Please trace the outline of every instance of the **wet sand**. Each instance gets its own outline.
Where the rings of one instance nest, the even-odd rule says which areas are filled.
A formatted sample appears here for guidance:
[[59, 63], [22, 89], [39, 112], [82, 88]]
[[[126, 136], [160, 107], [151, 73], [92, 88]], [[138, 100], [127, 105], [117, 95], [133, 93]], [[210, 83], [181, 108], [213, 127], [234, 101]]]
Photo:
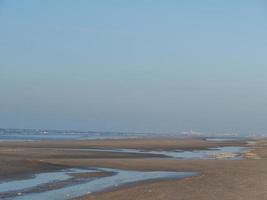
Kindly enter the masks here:
[[71, 148], [77, 148], [75, 149], [84, 148], [122, 148], [135, 149], [154, 150], [158, 149], [165, 150], [182, 149], [180, 150], [202, 149], [206, 149], [211, 147], [240, 145], [244, 145], [247, 143], [244, 141], [221, 141], [223, 142], [215, 141], [207, 141], [203, 139], [191, 139], [155, 138], [154, 139], [148, 138], [141, 139], [110, 139], [88, 140], [64, 141], [38, 141], [16, 142], [0, 142], [0, 147], [12, 148], [12, 147], [16, 148], [20, 147], [31, 148], [66, 148], [64, 149]]
[[72, 167], [103, 167], [149, 171], [153, 170], [176, 171], [196, 171], [202, 174], [198, 176], [181, 180], [170, 180], [141, 183], [122, 187], [105, 192], [90, 195], [81, 199], [96, 200], [103, 200], [107, 199], [122, 200], [130, 199], [128, 200], [177, 199], [189, 200], [196, 199], [200, 200], [219, 199], [227, 200], [250, 199], [257, 199], [262, 200], [267, 199], [267, 141], [260, 141], [255, 145], [251, 146], [246, 158], [242, 160], [185, 160], [154, 158], [147, 155], [140, 155], [123, 153], [75, 151], [75, 153], [67, 148], [130, 148], [155, 150], [160, 149], [168, 150], [175, 149], [185, 149], [189, 150], [198, 149], [204, 149], [210, 147], [240, 145], [246, 146], [245, 141], [225, 142], [209, 142], [202, 140], [192, 140], [148, 139], [144, 140], [132, 139], [127, 140], [107, 140], [81, 141], [33, 142], [0, 142], [0, 181], [12, 178], [20, 178], [37, 172], [50, 171]]

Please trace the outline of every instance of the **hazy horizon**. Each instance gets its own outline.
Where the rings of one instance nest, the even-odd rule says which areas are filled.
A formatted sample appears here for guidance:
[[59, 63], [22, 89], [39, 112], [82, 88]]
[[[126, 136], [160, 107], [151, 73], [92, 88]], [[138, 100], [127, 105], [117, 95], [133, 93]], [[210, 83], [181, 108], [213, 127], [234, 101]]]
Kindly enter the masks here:
[[138, 0], [133, 2], [120, 0], [114, 1], [97, 0], [88, 1], [82, 0], [76, 1], [0, 0], [0, 95], [0, 128], [26, 128], [86, 130], [132, 132], [180, 132], [192, 130], [203, 132], [236, 132], [242, 134], [267, 133], [267, 125], [265, 121], [267, 114], [267, 46], [267, 3], [261, 0], [249, 1], [213, 1], [209, 0], [175, 1], [152, 0], [142, 1]]

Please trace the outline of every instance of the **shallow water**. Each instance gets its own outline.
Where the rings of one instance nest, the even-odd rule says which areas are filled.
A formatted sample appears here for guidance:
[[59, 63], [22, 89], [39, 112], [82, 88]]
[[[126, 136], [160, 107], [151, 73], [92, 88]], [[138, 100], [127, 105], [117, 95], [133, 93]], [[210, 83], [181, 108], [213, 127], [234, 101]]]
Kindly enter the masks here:
[[212, 155], [227, 153], [232, 153], [237, 154], [242, 153], [245, 149], [244, 147], [236, 146], [225, 146], [227, 147], [210, 148], [206, 150], [197, 150], [189, 151], [175, 150], [169, 151], [157, 150], [149, 150], [129, 149], [117, 149], [119, 148], [113, 149], [68, 149], [71, 150], [92, 151], [99, 152], [105, 152], [124, 153], [130, 153], [145, 154], [149, 154], [166, 156], [170, 158], [183, 159], [210, 159], [214, 158]]
[[204, 140], [209, 141], [222, 142], [227, 141], [237, 141], [244, 140], [247, 138], [243, 137], [209, 137]]
[[[101, 168], [96, 169], [75, 169], [59, 171], [58, 172], [46, 173], [37, 174], [34, 178], [25, 180], [22, 185], [21, 180], [7, 182], [0, 185], [1, 189], [1, 193], [6, 192], [10, 192], [15, 190], [15, 196], [9, 197], [8, 198], [2, 197], [1, 199], [28, 200], [61, 200], [70, 199], [88, 194], [90, 193], [97, 192], [111, 188], [121, 186], [127, 184], [143, 181], [163, 179], [179, 179], [193, 176], [198, 174], [194, 172], [179, 172], [157, 171], [146, 172], [142, 171], [121, 170], [117, 169]], [[65, 187], [57, 189], [53, 189], [49, 188], [50, 190], [39, 192], [23, 193], [28, 190], [33, 191], [35, 187], [37, 188], [41, 185], [47, 185], [47, 189], [50, 183], [54, 181], [63, 181], [74, 178], [68, 174], [71, 172], [76, 173], [87, 172], [85, 173], [97, 172], [95, 171], [104, 172], [113, 172], [115, 175], [104, 177], [94, 178], [90, 178], [85, 181], [77, 182], [71, 185], [68, 185]], [[46, 175], [51, 175], [45, 179]]]
[[69, 169], [53, 172], [40, 173], [28, 178], [20, 180], [13, 180], [5, 182], [0, 183], [0, 194], [3, 193], [14, 191], [23, 190], [34, 187], [38, 185], [42, 185], [47, 184], [53, 182], [58, 182], [67, 180], [72, 178], [73, 177], [69, 174], [72, 173], [85, 173], [91, 172], [91, 173], [95, 172], [99, 172], [98, 170], [90, 169], [80, 169], [72, 168], [74, 169]]

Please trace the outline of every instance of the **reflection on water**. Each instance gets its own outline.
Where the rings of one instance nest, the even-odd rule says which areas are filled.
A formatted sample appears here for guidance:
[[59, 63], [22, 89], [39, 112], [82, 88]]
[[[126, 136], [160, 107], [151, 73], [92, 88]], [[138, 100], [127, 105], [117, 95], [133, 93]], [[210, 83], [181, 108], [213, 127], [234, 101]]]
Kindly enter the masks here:
[[99, 172], [96, 170], [91, 169], [86, 170], [82, 169], [67, 169], [69, 170], [64, 170], [56, 172], [53, 172], [41, 173], [34, 176], [33, 177], [21, 180], [10, 181], [2, 183], [0, 183], [0, 193], [3, 193], [9, 191], [22, 190], [33, 187], [37, 185], [47, 184], [47, 183], [59, 181], [64, 181], [73, 177], [68, 174], [73, 172], [77, 173], [77, 172], [81, 173], [86, 172]]
[[[140, 181], [154, 180], [161, 179], [178, 179], [193, 176], [198, 174], [194, 172], [179, 172], [157, 171], [143, 172], [145, 171], [136, 171], [115, 169], [103, 168], [99, 168], [97, 169], [73, 169], [65, 170], [57, 172], [45, 173], [38, 174], [31, 179], [10, 181], [5, 183], [1, 183], [0, 186], [1, 189], [0, 196], [1, 199], [28, 200], [59, 200], [70, 199], [88, 194], [94, 192], [96, 192], [119, 186], [126, 184], [134, 183]], [[76, 179], [69, 174], [74, 173], [91, 173], [93, 172], [113, 172], [112, 176], [101, 177], [97, 178], [86, 178], [82, 181], [78, 182], [77, 181], [72, 184], [65, 185], [64, 187], [56, 188], [49, 187], [49, 185], [55, 182], [63, 182], [70, 179]], [[39, 192], [37, 188], [41, 186], [39, 185], [46, 186], [46, 190]]]
[[246, 140], [246, 138], [244, 137], [208, 137], [204, 140], [209, 141], [219, 142], [230, 141], [239, 141]]

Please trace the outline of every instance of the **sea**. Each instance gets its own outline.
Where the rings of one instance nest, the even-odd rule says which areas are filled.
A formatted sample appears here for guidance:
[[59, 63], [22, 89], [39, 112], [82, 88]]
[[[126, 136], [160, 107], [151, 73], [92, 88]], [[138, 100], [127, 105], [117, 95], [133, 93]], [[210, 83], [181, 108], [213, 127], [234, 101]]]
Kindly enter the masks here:
[[12, 129], [0, 128], [0, 141], [43, 141], [48, 140], [46, 141], [57, 140], [83, 140], [106, 139], [121, 139], [144, 138], [196, 138], [201, 139], [218, 141], [231, 140], [239, 140], [245, 137], [233, 136], [216, 136], [194, 135], [190, 134], [186, 135], [177, 133], [178, 134], [170, 133], [146, 133], [124, 132], [109, 132], [87, 131], [63, 130], [56, 130], [34, 129]]
[[104, 132], [88, 131], [84, 131], [62, 130], [54, 130], [32, 129], [8, 129], [0, 128], [0, 141], [32, 141], [55, 140], [82, 140], [105, 139], [117, 139], [136, 138], [153, 137], [152, 134], [137, 133], [123, 132]]

